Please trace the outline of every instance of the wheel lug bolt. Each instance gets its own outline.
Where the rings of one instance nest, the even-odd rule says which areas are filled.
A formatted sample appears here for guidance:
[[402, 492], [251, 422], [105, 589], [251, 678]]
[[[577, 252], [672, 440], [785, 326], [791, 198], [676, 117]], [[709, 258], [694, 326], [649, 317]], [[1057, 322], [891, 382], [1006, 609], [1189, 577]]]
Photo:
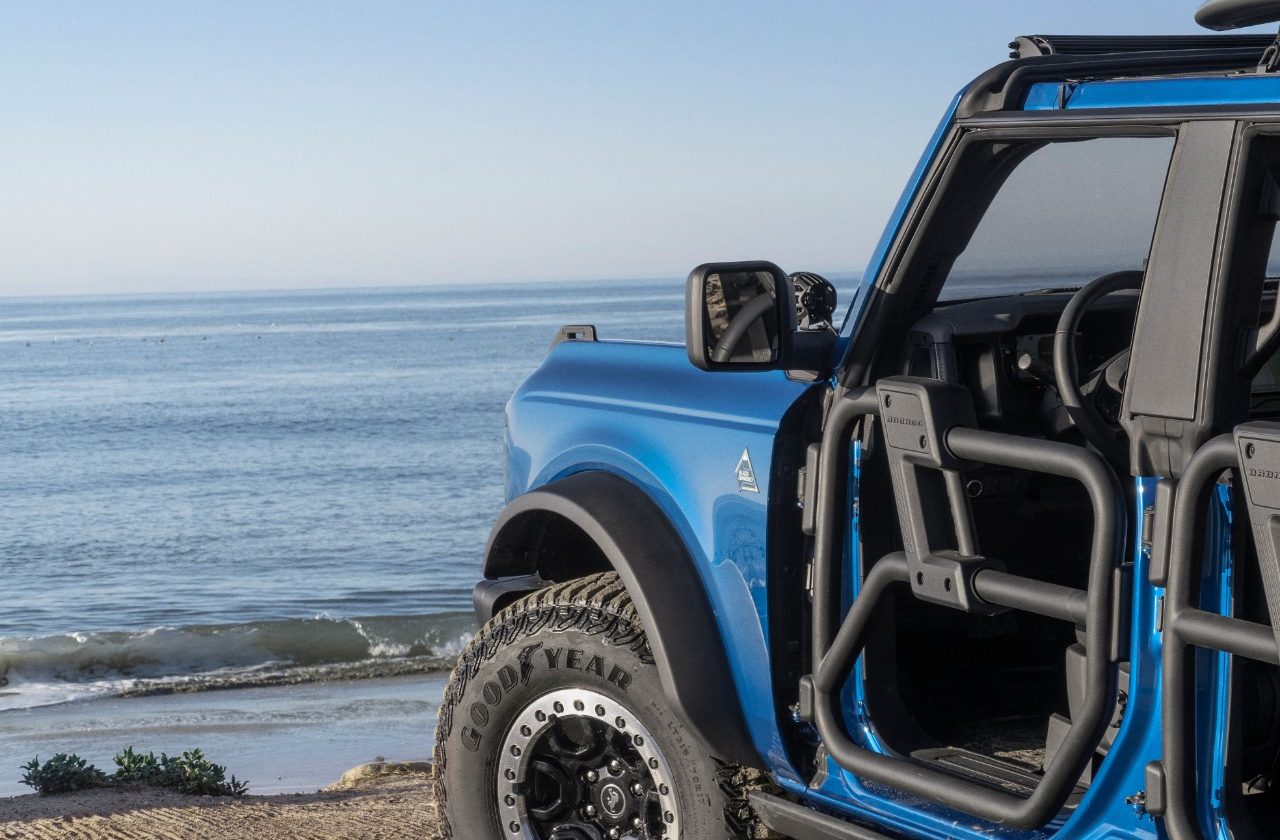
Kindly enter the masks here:
[[632, 824], [634, 828], [639, 829], [643, 827], [643, 820], [638, 816], [632, 819]]
[[621, 836], [621, 832], [615, 827], [608, 830], [608, 837], [612, 840], [618, 840]]
[[588, 770], [585, 775], [587, 782], [593, 783], [598, 780], [598, 776], [597, 772], [593, 770]]
[[584, 807], [584, 812], [586, 816], [591, 817], [595, 816], [596, 812], [594, 805], [589, 804]]
[[641, 783], [637, 782], [632, 785], [631, 791], [637, 796], [643, 796], [645, 792], [644, 786]]
[[609, 762], [609, 770], [614, 773], [619, 773], [623, 769], [621, 762], [615, 759]]

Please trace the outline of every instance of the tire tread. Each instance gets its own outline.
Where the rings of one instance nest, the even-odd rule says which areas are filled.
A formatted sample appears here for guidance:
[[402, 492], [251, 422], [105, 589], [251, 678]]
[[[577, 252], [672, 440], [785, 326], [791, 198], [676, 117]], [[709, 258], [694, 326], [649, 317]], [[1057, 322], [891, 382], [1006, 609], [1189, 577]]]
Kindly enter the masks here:
[[[500, 611], [484, 625], [463, 651], [453, 671], [439, 711], [434, 754], [434, 790], [440, 821], [441, 838], [454, 838], [447, 814], [448, 790], [444, 779], [447, 754], [444, 746], [452, 730], [455, 710], [461, 702], [468, 685], [484, 664], [505, 647], [543, 630], [560, 631], [570, 630], [603, 637], [610, 645], [628, 648], [644, 663], [652, 665], [654, 661], [640, 615], [616, 572], [605, 572], [550, 585], [527, 595]], [[734, 765], [719, 763], [717, 782], [725, 801], [724, 818], [729, 837], [746, 839], [764, 836], [746, 803], [745, 772], [754, 778], [764, 778], [758, 771], [745, 771]]]

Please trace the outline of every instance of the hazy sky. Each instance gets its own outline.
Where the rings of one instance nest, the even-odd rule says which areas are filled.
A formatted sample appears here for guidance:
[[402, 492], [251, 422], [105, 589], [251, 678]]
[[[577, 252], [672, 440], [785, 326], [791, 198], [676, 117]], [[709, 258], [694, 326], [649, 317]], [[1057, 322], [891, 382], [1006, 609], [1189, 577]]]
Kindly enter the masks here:
[[0, 1], [0, 145], [7, 168], [0, 182], [0, 294], [371, 285], [592, 277], [678, 276], [706, 260], [766, 258], [792, 269], [859, 271], [931, 129], [960, 85], [1004, 56], [1010, 36], [1032, 32], [1194, 32], [1194, 0], [897, 0], [893, 2], [445, 2], [16, 2]]

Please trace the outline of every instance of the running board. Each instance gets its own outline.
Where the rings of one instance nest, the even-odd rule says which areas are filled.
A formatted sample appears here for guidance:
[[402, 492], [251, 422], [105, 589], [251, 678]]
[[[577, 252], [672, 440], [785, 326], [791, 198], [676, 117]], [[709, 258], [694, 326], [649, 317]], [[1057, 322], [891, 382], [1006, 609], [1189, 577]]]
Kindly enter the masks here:
[[795, 840], [894, 840], [891, 836], [820, 813], [806, 806], [759, 790], [750, 792], [749, 798], [750, 804], [765, 827]]
[[1039, 782], [1038, 776], [1024, 769], [987, 756], [952, 747], [914, 751], [912, 758], [952, 774], [967, 777], [994, 788], [1023, 797], [1031, 796]]
[[[1018, 765], [995, 758], [955, 747], [944, 747], [916, 751], [911, 754], [912, 758], [950, 774], [967, 778], [996, 789], [1024, 797], [1032, 796], [1039, 781], [1039, 776]], [[1087, 790], [1083, 785], [1077, 783], [1067, 801], [1067, 806], [1071, 807], [1077, 804]]]

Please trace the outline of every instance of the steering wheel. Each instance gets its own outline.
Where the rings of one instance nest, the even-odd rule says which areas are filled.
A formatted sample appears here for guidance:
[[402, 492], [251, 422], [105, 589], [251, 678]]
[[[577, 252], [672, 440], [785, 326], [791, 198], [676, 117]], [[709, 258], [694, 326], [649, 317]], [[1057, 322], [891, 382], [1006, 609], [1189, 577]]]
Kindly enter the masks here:
[[1114, 292], [1141, 288], [1143, 271], [1129, 270], [1110, 273], [1092, 281], [1077, 291], [1062, 312], [1055, 331], [1053, 366], [1057, 390], [1069, 417], [1088, 443], [1110, 460], [1124, 462], [1128, 457], [1128, 439], [1118, 420], [1131, 349], [1126, 348], [1096, 368], [1082, 381], [1079, 376], [1076, 351], [1076, 335], [1085, 312], [1101, 298]]
[[730, 321], [725, 330], [713, 349], [711, 360], [717, 363], [729, 362], [737, 346], [746, 335], [751, 326], [760, 318], [774, 307], [775, 299], [772, 294], [765, 293], [752, 298]]

